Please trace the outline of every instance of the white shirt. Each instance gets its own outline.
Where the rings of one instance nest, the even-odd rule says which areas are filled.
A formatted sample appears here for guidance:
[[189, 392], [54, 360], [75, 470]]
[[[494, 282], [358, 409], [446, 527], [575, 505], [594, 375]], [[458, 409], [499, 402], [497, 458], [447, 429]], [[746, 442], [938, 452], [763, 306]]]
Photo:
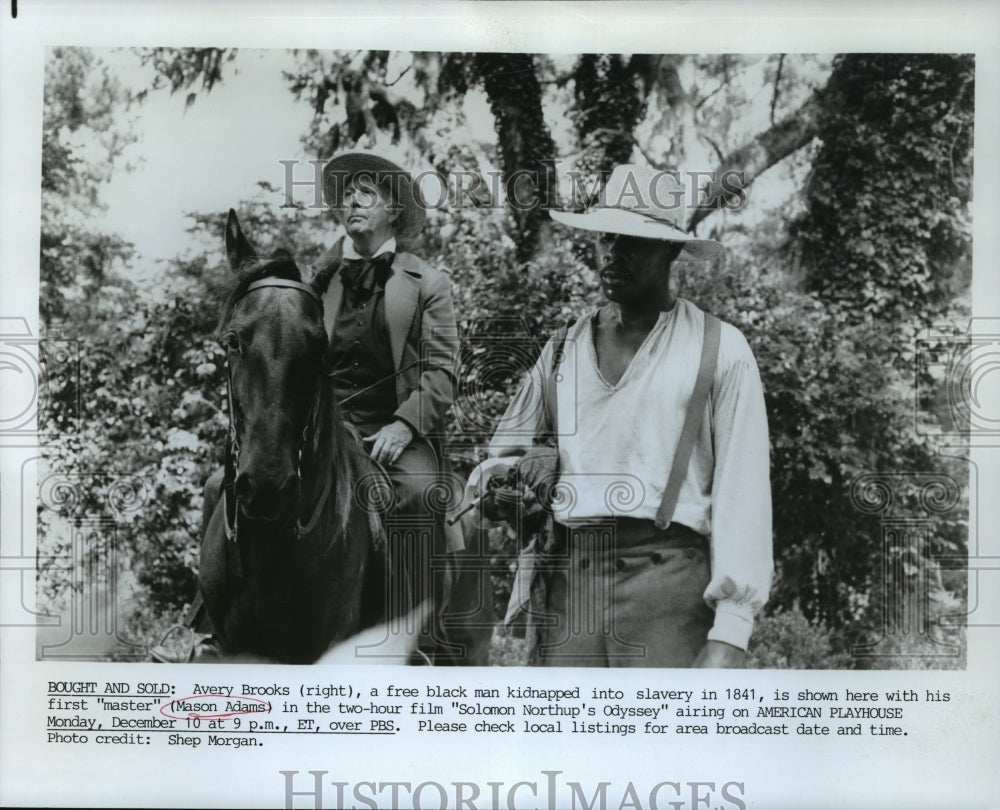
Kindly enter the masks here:
[[[671, 311], [662, 313], [618, 382], [611, 386], [599, 373], [592, 326], [593, 311], [584, 314], [569, 331], [556, 383], [560, 477], [553, 509], [557, 520], [615, 515], [654, 519], [670, 472], [700, 359], [705, 314], [693, 304], [680, 298]], [[721, 330], [718, 362], [706, 410], [672, 519], [710, 537], [713, 573], [704, 597], [717, 616], [708, 637], [746, 648], [755, 615], [767, 600], [773, 569], [767, 421], [759, 372], [747, 341], [735, 327], [724, 323]], [[499, 424], [489, 449], [492, 457], [528, 448], [537, 432], [546, 430], [541, 384], [552, 368], [553, 345], [551, 340]]]
[[[342, 249], [342, 257], [345, 259], [360, 259], [365, 258], [360, 255], [356, 249], [353, 242], [349, 237], [345, 237]], [[391, 237], [384, 242], [370, 256], [377, 257], [382, 253], [388, 251], [395, 253], [397, 248], [397, 243], [395, 237]]]

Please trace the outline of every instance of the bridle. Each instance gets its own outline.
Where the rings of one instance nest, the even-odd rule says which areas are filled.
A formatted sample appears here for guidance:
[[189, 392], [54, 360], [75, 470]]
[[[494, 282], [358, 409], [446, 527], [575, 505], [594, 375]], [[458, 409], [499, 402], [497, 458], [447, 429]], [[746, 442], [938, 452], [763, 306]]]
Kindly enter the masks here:
[[[234, 487], [239, 461], [239, 447], [238, 414], [233, 401], [233, 387], [230, 367], [227, 358], [227, 397], [229, 416], [229, 445], [223, 482], [223, 491], [226, 537], [235, 543], [238, 539], [239, 510], [235, 500], [228, 497], [230, 490]], [[318, 441], [317, 425], [322, 392], [322, 382], [316, 386], [316, 391], [305, 422], [297, 452], [296, 471], [298, 491], [298, 504], [302, 503], [302, 458], [312, 435], [314, 442]], [[322, 311], [322, 299], [311, 286], [298, 281], [276, 278], [266, 278], [251, 283], [233, 306], [251, 293], [264, 288], [284, 288], [296, 290], [306, 294], [315, 301]], [[304, 525], [299, 514], [296, 518], [296, 536], [300, 539], [312, 531], [317, 524], [329, 495], [331, 484], [331, 476], [326, 476], [323, 490], [308, 521]]]

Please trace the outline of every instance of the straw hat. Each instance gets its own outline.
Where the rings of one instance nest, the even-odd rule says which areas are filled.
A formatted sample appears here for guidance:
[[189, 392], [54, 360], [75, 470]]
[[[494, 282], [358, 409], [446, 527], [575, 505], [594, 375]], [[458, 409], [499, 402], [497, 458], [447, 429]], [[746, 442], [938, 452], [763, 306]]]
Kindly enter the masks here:
[[688, 207], [685, 202], [685, 190], [675, 173], [660, 171], [647, 166], [624, 164], [615, 168], [598, 198], [590, 207], [580, 213], [550, 210], [550, 215], [555, 221], [573, 227], [596, 232], [613, 233], [649, 239], [684, 243], [683, 252], [692, 258], [705, 260], [714, 258], [722, 253], [722, 245], [714, 240], [698, 238], [688, 233], [684, 226]]

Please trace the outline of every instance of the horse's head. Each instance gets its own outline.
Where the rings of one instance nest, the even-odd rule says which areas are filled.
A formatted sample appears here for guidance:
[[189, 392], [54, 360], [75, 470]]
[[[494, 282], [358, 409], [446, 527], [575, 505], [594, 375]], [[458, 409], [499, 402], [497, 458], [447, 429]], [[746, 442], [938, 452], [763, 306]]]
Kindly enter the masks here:
[[236, 277], [221, 316], [217, 337], [227, 354], [231, 443], [236, 498], [243, 516], [283, 522], [295, 516], [299, 493], [302, 453], [315, 438], [323, 386], [323, 359], [327, 344], [320, 298], [303, 280], [291, 256], [282, 252], [270, 258], [260, 259], [242, 231], [234, 211], [229, 211], [225, 240], [228, 259]]

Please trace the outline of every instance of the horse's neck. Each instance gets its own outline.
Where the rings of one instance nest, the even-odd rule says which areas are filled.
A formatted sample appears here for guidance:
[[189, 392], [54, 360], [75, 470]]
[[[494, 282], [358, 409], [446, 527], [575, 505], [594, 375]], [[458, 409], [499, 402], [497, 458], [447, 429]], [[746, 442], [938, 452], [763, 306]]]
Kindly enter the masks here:
[[332, 387], [325, 378], [318, 408], [316, 435], [304, 452], [301, 474], [302, 500], [300, 507], [300, 521], [304, 525], [315, 516], [316, 510], [320, 509], [316, 531], [321, 532], [324, 541], [331, 541], [339, 529], [344, 528], [353, 496], [351, 490], [357, 478], [356, 472], [358, 467], [356, 439], [343, 424], [334, 403]]

